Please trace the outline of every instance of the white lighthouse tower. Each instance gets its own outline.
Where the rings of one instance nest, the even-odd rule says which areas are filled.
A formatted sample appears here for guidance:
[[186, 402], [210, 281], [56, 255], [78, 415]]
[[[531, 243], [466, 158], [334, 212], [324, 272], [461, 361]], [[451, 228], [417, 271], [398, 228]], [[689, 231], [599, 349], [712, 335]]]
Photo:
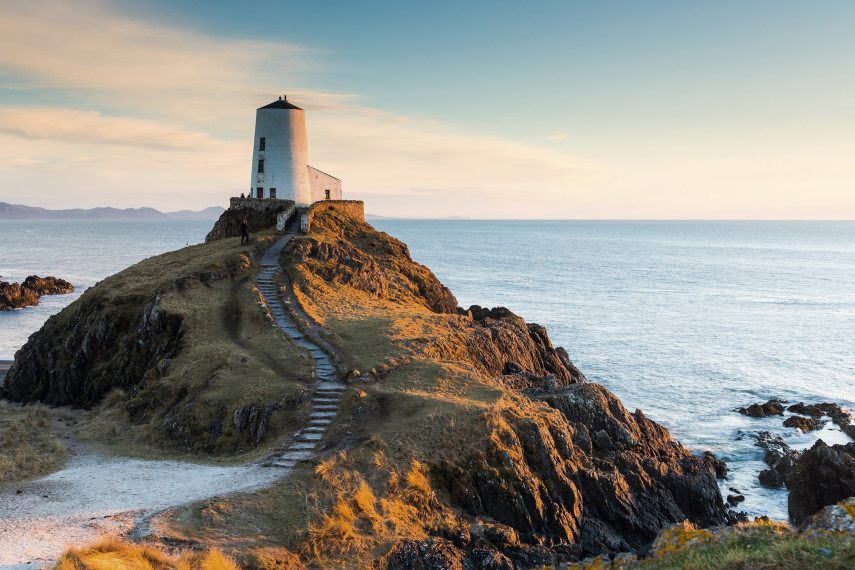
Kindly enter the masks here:
[[307, 206], [312, 203], [308, 167], [308, 146], [304, 111], [288, 102], [284, 95], [279, 100], [258, 109], [256, 113], [255, 136], [253, 151], [252, 186], [251, 196], [255, 198], [276, 198], [293, 200], [299, 206]]
[[257, 109], [252, 164], [251, 198], [276, 198], [294, 201], [298, 207], [305, 207], [317, 201], [326, 199], [340, 200], [342, 196], [341, 181], [308, 165], [308, 145], [304, 110], [288, 102], [286, 96], [281, 96], [279, 100]]

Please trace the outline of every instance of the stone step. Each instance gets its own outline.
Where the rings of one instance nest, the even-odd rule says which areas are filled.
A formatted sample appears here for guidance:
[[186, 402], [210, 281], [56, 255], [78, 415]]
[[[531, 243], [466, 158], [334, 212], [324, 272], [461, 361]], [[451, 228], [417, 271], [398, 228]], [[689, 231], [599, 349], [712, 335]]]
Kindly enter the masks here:
[[302, 433], [299, 437], [300, 440], [314, 442], [319, 441], [323, 438], [323, 433]]
[[310, 422], [310, 426], [327, 426], [331, 424], [332, 423], [332, 419], [328, 418], [318, 418], [316, 419], [312, 419]]
[[315, 411], [310, 414], [310, 418], [335, 418], [337, 414], [336, 412], [324, 411]]
[[325, 426], [310, 426], [302, 429], [303, 433], [323, 433], [327, 430]]
[[277, 467], [288, 469], [293, 469], [298, 462], [293, 460], [277, 460], [273, 462], [272, 461], [271, 465]]
[[312, 450], [316, 447], [316, 443], [296, 442], [289, 447], [289, 450], [293, 451], [308, 450]]
[[288, 451], [278, 458], [279, 460], [302, 461], [313, 459], [315, 455], [312, 451]]
[[335, 404], [340, 403], [341, 399], [339, 398], [327, 398], [315, 397], [312, 401], [316, 404]]
[[339, 405], [323, 404], [313, 404], [313, 411], [335, 411], [339, 409]]
[[321, 390], [332, 391], [342, 391], [346, 390], [346, 385], [342, 384], [327, 382], [322, 383], [318, 382], [316, 386], [316, 390], [321, 391]]

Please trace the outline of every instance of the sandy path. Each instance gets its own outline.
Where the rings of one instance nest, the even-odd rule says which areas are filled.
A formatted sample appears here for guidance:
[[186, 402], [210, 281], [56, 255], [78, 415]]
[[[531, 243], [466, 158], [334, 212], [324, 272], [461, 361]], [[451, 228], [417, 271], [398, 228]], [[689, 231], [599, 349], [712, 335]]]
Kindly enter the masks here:
[[77, 444], [73, 448], [75, 453], [66, 469], [37, 480], [0, 486], [0, 569], [33, 567], [56, 560], [66, 546], [90, 542], [107, 535], [122, 536], [146, 516], [168, 507], [227, 493], [268, 486], [286, 474], [285, 470], [252, 464], [232, 467], [215, 467], [176, 461], [155, 461], [121, 458], [109, 458], [95, 452], [88, 446]]

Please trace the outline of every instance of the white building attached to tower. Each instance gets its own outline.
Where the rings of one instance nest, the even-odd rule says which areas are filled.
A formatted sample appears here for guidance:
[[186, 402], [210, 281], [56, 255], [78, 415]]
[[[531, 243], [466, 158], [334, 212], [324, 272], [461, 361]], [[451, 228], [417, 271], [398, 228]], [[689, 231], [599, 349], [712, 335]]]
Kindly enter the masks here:
[[308, 145], [304, 110], [289, 103], [283, 95], [279, 100], [258, 109], [256, 113], [255, 136], [253, 148], [251, 198], [276, 198], [294, 201], [298, 207], [305, 207], [315, 202], [327, 199], [342, 200], [341, 180], [308, 165]]

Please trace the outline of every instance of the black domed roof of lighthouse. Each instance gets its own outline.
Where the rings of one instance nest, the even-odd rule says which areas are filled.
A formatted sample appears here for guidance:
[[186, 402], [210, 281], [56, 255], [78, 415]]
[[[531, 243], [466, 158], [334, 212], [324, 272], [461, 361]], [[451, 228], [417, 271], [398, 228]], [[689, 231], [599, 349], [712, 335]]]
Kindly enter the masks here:
[[279, 100], [273, 102], [260, 108], [261, 109], [287, 109], [304, 110], [286, 101], [288, 97], [283, 95]]

